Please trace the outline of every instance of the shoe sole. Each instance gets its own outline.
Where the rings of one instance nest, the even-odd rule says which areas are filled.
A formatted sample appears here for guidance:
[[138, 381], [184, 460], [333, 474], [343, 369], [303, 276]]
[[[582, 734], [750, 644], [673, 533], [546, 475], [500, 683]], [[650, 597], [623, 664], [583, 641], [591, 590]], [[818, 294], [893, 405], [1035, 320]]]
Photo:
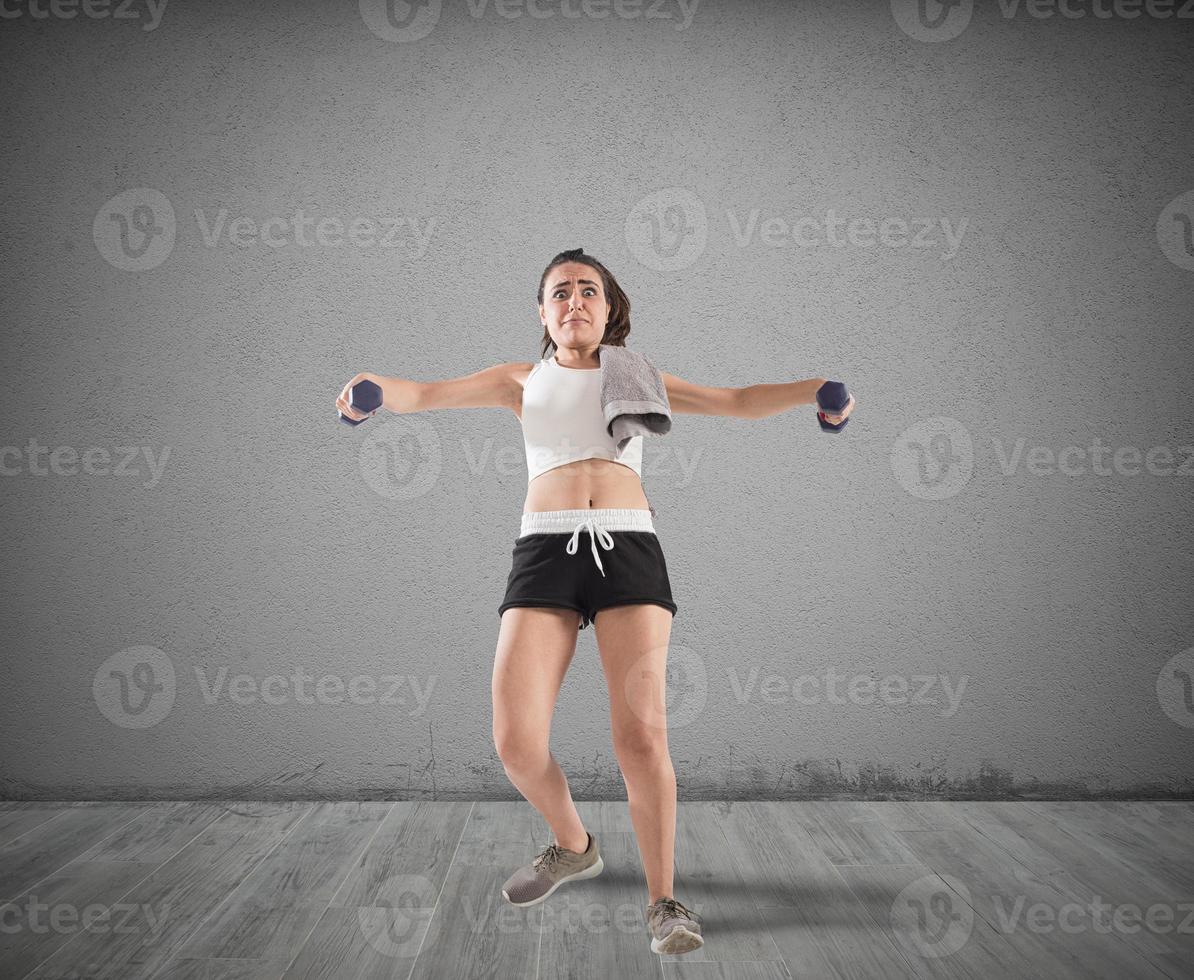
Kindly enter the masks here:
[[685, 953], [701, 947], [704, 941], [701, 935], [692, 932], [681, 926], [676, 926], [669, 935], [661, 939], [652, 939], [651, 946], [651, 951], [662, 955]]
[[560, 885], [570, 882], [594, 877], [600, 874], [604, 866], [602, 858], [598, 855], [597, 860], [589, 867], [571, 875], [563, 877], [553, 884], [543, 895], [525, 902], [518, 903], [511, 900], [503, 887], [501, 894], [508, 903], [517, 907], [529, 907], [539, 904], [551, 896]]

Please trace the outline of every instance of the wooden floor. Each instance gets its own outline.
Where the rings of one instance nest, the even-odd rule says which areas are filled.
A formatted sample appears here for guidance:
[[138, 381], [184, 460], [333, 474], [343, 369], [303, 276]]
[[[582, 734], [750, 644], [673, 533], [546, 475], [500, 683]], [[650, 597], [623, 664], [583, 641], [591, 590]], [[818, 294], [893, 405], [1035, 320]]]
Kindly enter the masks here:
[[838, 802], [680, 803], [677, 828], [675, 896], [703, 917], [706, 946], [682, 957], [651, 954], [642, 910], [647, 897], [640, 858], [625, 802], [578, 803], [578, 810], [598, 839], [606, 870], [594, 879], [563, 886], [547, 902], [528, 910], [510, 907], [499, 895], [502, 881], [552, 839], [540, 817], [526, 803], [0, 803], [0, 976], [7, 978], [162, 978], [260, 980], [264, 978], [733, 978], [1078, 978], [1194, 978], [1194, 804], [1182, 802]]

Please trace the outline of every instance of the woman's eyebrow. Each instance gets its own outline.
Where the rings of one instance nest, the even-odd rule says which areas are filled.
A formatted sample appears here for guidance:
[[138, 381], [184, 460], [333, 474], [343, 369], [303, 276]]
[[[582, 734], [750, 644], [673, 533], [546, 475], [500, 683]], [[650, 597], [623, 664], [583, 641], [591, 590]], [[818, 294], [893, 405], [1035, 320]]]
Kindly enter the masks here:
[[[578, 281], [582, 284], [596, 287], [598, 283], [588, 280], [582, 279]], [[553, 291], [563, 286], [569, 285], [567, 281], [563, 281], [556, 284], [552, 288]]]

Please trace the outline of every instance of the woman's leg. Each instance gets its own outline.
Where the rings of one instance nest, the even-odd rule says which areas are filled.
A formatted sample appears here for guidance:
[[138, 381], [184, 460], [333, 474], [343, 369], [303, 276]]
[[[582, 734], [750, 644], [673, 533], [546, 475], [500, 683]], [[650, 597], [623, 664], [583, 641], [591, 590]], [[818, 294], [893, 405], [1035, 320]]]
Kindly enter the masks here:
[[674, 847], [676, 817], [676, 780], [668, 749], [665, 698], [666, 663], [672, 620], [672, 611], [654, 604], [638, 603], [610, 607], [596, 612], [593, 623], [609, 691], [614, 748], [628, 792], [629, 808], [645, 870], [650, 904], [662, 897], [673, 895]]
[[587, 832], [575, 808], [565, 776], [548, 747], [551, 720], [559, 691], [576, 647], [581, 614], [568, 609], [513, 607], [502, 613], [492, 679], [493, 736], [496, 749], [511, 782], [544, 818], [552, 830], [557, 844], [571, 850], [583, 852], [588, 844]]

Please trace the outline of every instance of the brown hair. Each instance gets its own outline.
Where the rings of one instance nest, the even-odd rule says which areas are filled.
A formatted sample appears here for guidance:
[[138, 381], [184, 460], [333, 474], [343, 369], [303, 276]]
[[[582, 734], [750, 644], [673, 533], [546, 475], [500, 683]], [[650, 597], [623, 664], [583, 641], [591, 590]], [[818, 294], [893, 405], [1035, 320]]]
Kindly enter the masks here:
[[[630, 331], [630, 301], [610, 271], [595, 257], [585, 254], [582, 247], [558, 253], [548, 264], [541, 277], [537, 294], [537, 303], [542, 305], [546, 280], [552, 268], [568, 262], [578, 262], [592, 267], [600, 273], [606, 300], [611, 307], [601, 344], [625, 347], [625, 340]], [[545, 325], [542, 340], [542, 356], [546, 357], [556, 346]]]

